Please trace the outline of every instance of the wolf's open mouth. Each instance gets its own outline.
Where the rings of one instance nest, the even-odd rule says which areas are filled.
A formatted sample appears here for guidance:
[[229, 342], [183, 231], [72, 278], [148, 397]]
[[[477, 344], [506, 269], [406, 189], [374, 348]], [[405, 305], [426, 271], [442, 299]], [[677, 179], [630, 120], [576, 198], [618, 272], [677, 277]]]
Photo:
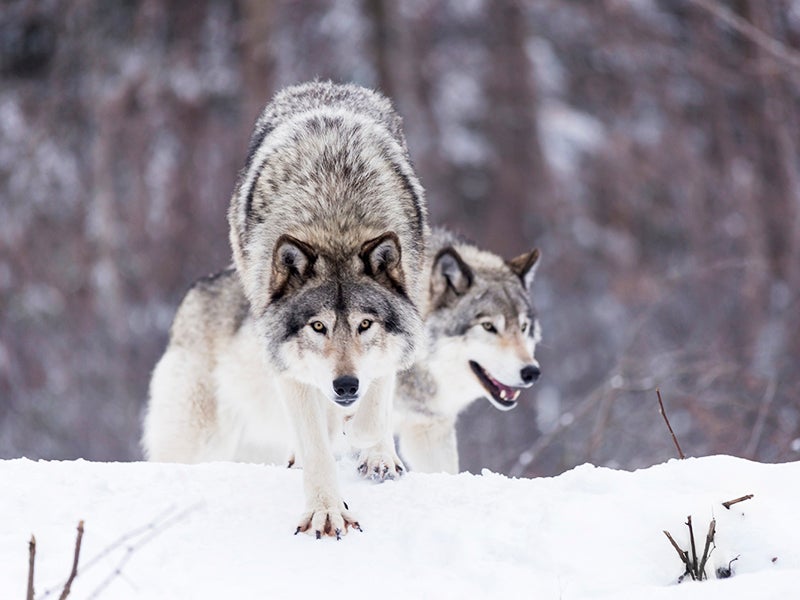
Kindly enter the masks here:
[[503, 384], [495, 379], [480, 365], [474, 361], [469, 361], [470, 366], [480, 382], [498, 404], [507, 408], [515, 406], [517, 397], [519, 396], [520, 390]]

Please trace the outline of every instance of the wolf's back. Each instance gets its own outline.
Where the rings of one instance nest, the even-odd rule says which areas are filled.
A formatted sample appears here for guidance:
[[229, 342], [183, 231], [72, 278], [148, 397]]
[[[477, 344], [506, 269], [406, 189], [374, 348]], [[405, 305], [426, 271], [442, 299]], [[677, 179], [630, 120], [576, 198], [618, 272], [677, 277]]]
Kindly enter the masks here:
[[287, 88], [279, 92], [261, 113], [251, 136], [244, 170], [249, 169], [255, 154], [267, 135], [284, 122], [296, 118], [300, 115], [322, 108], [343, 110], [363, 115], [383, 125], [407, 153], [406, 143], [402, 130], [402, 121], [395, 111], [390, 101], [380, 94], [359, 86], [344, 84], [334, 84], [330, 82], [313, 82]]
[[279, 93], [259, 117], [250, 141], [248, 155], [232, 197], [228, 215], [234, 260], [248, 299], [257, 312], [266, 306], [275, 243], [281, 235], [289, 235], [311, 245], [321, 253], [340, 261], [356, 255], [364, 243], [391, 230], [399, 239], [409, 298], [420, 306], [423, 292], [420, 274], [424, 269], [427, 220], [423, 189], [414, 173], [401, 129], [401, 122], [387, 98], [358, 86], [316, 82], [289, 88]]

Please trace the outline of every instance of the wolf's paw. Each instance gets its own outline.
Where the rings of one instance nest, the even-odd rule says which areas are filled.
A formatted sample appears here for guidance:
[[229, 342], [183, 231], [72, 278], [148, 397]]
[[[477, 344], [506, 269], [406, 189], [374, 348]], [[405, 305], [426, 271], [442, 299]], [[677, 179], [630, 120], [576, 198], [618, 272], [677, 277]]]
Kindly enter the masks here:
[[387, 480], [392, 480], [401, 477], [405, 472], [405, 468], [402, 462], [394, 452], [389, 452], [363, 451], [359, 457], [359, 465], [358, 470], [360, 474], [366, 478], [381, 482]]
[[317, 539], [321, 539], [322, 535], [334, 537], [339, 541], [346, 533], [349, 527], [362, 531], [358, 522], [348, 509], [347, 504], [343, 502], [343, 508], [339, 509], [331, 507], [319, 507], [304, 514], [301, 519], [295, 531], [295, 535], [302, 532], [313, 533]]

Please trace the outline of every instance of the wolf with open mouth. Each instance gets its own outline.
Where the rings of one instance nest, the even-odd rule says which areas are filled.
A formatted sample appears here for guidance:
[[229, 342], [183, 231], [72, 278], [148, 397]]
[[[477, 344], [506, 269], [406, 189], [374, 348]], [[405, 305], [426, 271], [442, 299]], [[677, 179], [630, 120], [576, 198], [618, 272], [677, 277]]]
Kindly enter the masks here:
[[394, 428], [399, 440], [401, 452], [407, 464], [415, 471], [456, 473], [459, 469], [455, 425], [458, 414], [475, 400], [485, 397], [499, 410], [507, 411], [515, 407], [521, 390], [532, 386], [542, 373], [533, 353], [542, 333], [531, 299], [531, 288], [540, 255], [536, 248], [509, 261], [461, 240], [445, 229], [434, 229], [429, 246], [431, 265], [429, 293], [425, 321], [428, 343], [428, 355], [399, 376], [394, 409]]

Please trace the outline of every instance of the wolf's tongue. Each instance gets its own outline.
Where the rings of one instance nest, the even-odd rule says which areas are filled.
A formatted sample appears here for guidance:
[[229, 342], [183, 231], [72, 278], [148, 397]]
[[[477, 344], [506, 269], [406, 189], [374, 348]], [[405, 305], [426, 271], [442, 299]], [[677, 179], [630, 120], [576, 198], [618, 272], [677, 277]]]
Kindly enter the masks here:
[[497, 387], [500, 393], [501, 398], [504, 399], [515, 400], [519, 394], [519, 390], [513, 388], [505, 385], [494, 379], [487, 371], [487, 375], [493, 385]]

